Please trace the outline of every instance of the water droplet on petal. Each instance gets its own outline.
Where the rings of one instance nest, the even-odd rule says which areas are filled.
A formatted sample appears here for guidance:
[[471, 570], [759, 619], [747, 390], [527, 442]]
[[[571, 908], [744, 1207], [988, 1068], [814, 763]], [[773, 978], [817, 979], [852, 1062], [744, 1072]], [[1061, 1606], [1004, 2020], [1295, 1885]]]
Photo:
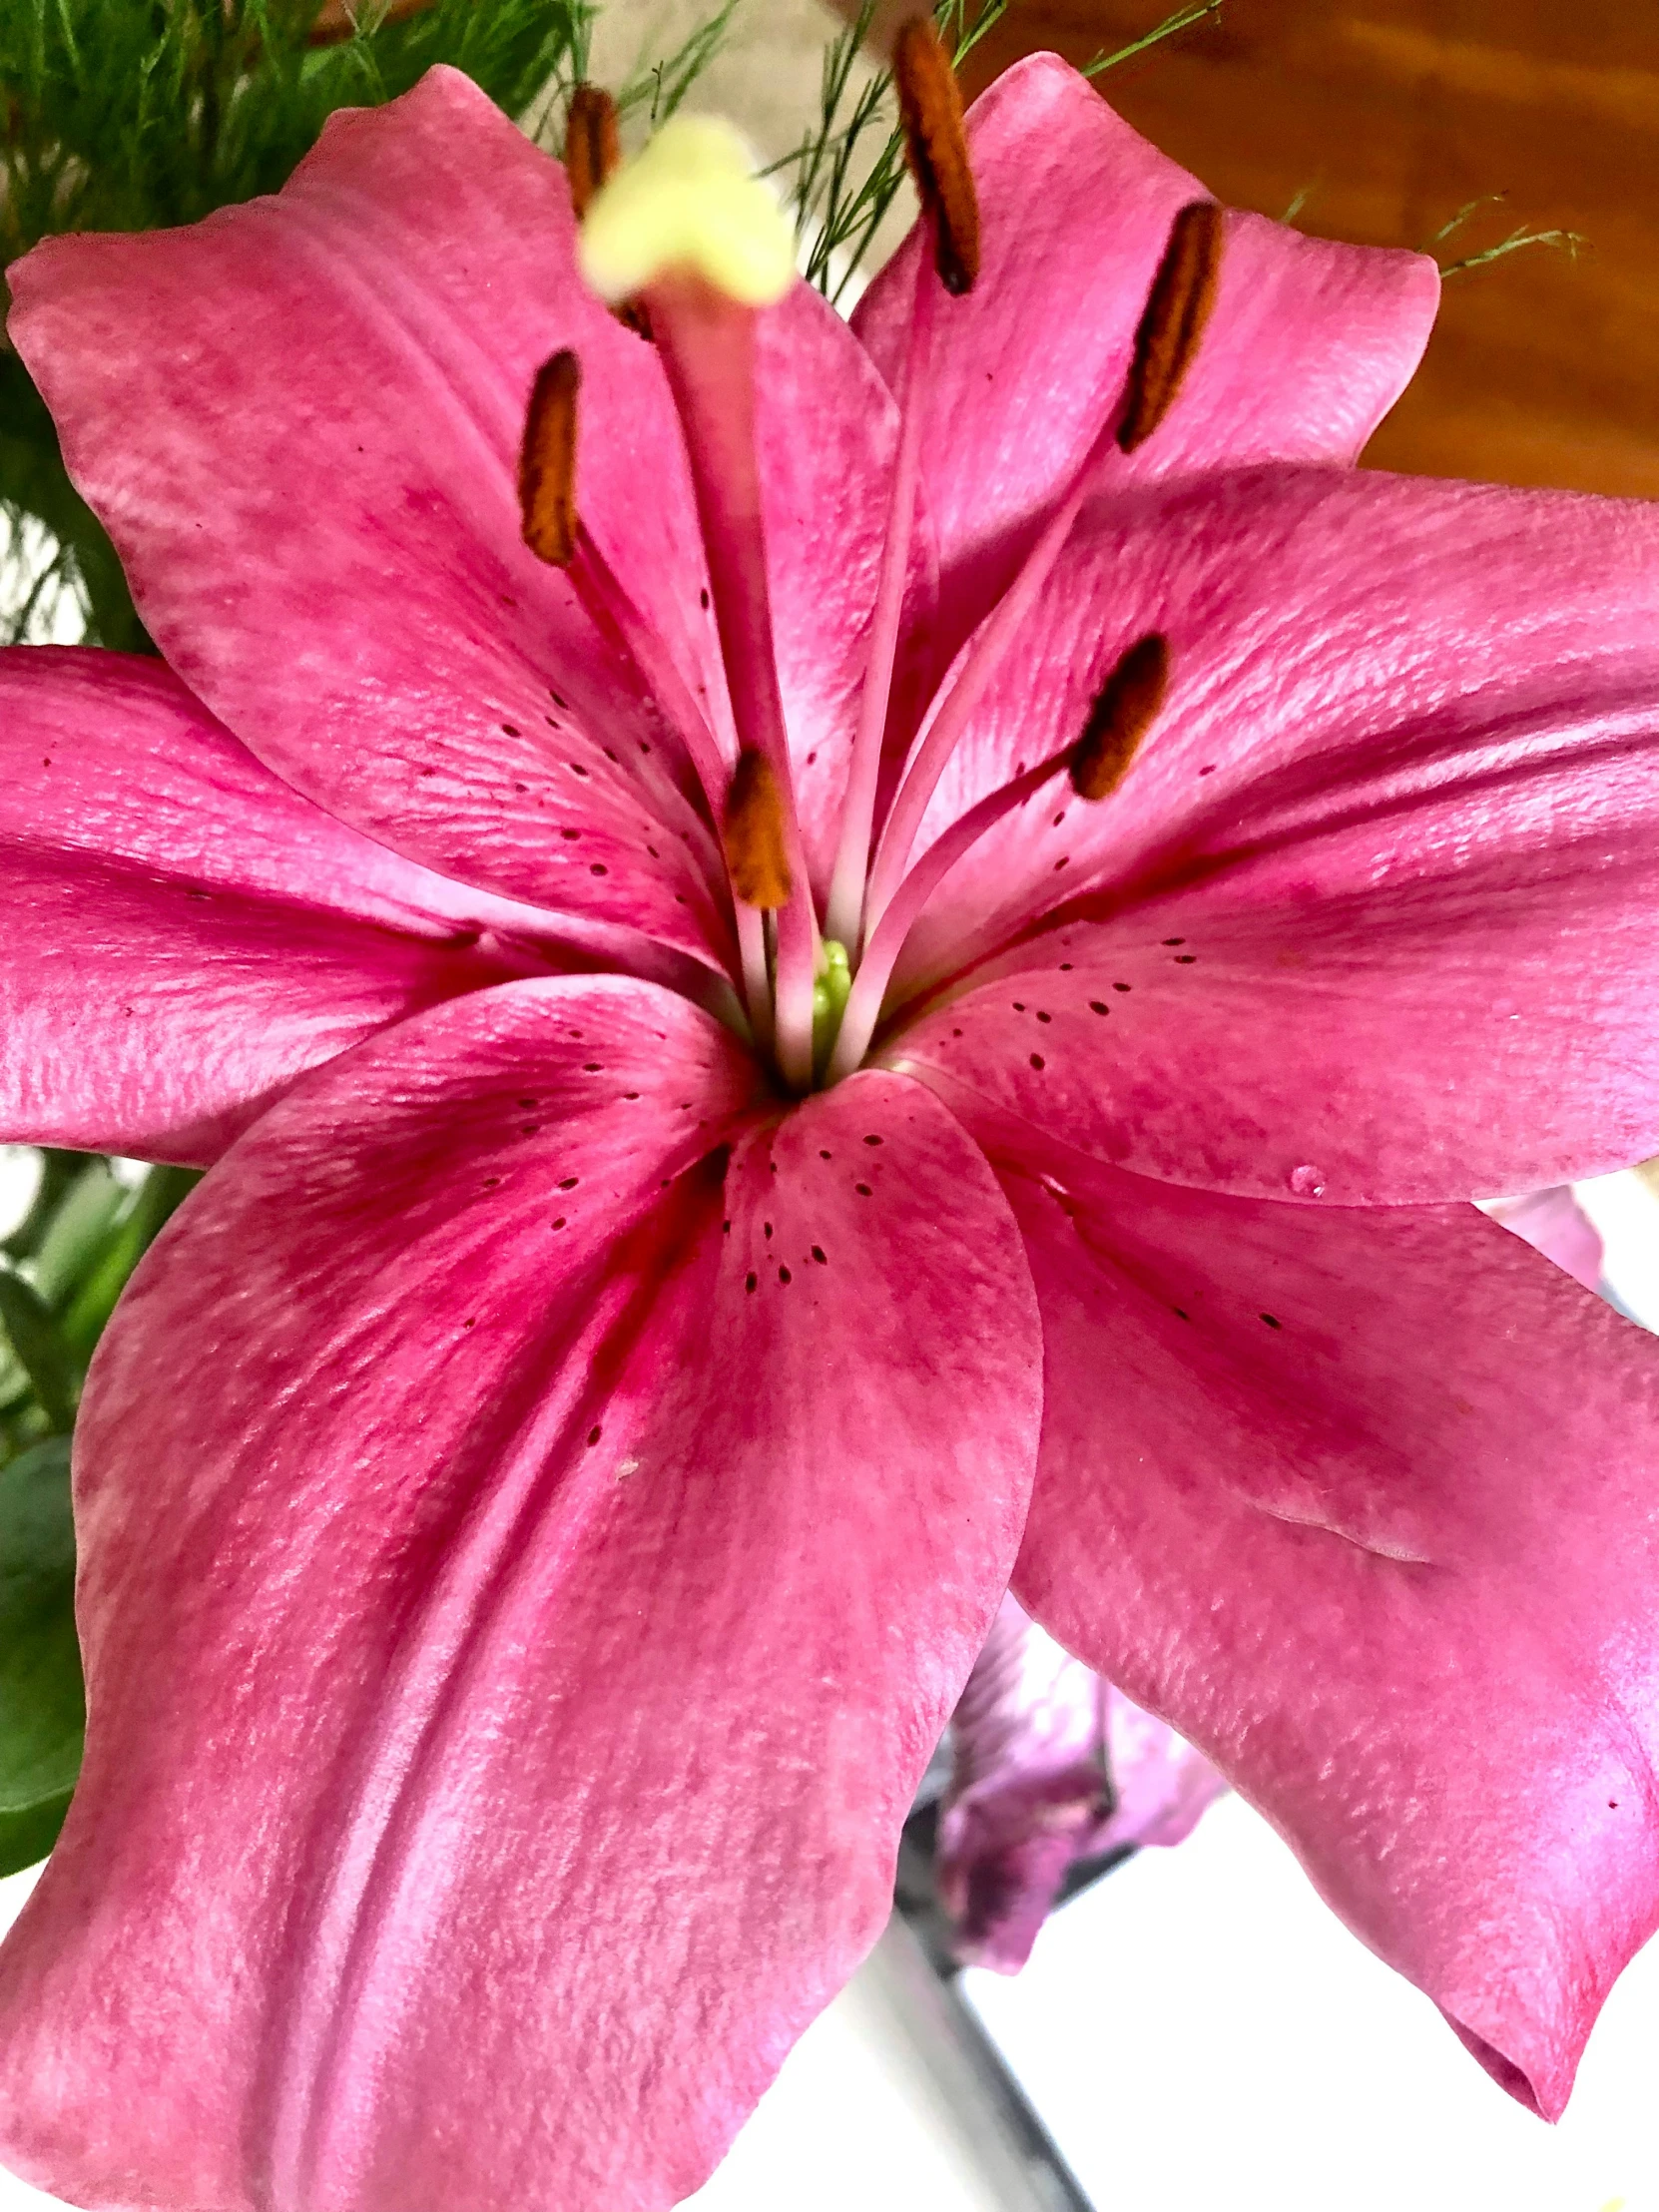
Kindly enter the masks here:
[[1293, 1194], [1301, 1198], [1318, 1198], [1324, 1195], [1326, 1188], [1326, 1179], [1321, 1169], [1311, 1164], [1303, 1164], [1294, 1168], [1288, 1178], [1288, 1185]]

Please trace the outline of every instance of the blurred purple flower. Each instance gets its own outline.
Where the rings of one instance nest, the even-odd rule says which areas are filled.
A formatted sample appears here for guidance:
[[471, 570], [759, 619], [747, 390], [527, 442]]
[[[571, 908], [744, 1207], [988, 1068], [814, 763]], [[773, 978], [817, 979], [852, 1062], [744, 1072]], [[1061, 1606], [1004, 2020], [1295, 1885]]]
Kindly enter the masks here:
[[952, 1718], [954, 1769], [940, 1817], [937, 1870], [940, 1899], [953, 1925], [953, 1946], [961, 1960], [1011, 1974], [1023, 1965], [1072, 1866], [1128, 1846], [1180, 1843], [1226, 1784], [1216, 1770], [1169, 1727], [1136, 1705], [1046, 1635], [1011, 1596], [1005, 1599]]
[[1581, 1209], [1569, 1185], [1556, 1185], [1491, 1205], [1490, 1215], [1593, 1292], [1599, 1288], [1603, 1264], [1602, 1237]]

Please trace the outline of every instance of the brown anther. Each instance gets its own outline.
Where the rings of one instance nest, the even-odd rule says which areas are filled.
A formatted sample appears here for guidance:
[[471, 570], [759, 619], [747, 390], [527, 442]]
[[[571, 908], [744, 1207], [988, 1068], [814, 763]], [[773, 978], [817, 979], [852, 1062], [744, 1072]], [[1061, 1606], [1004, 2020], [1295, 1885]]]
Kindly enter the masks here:
[[575, 352], [567, 348], [553, 354], [537, 373], [529, 404], [520, 455], [518, 479], [523, 540], [544, 562], [566, 568], [575, 556], [577, 521], [575, 495], [577, 432], [577, 401], [582, 371]]
[[906, 22], [897, 33], [893, 48], [893, 72], [908, 160], [925, 215], [934, 230], [936, 270], [946, 290], [957, 296], [970, 291], [979, 272], [980, 243], [977, 199], [967, 150], [960, 93], [952, 65], [931, 15], [919, 15]]
[[1167, 639], [1155, 633], [1141, 637], [1122, 654], [1096, 699], [1070, 760], [1069, 773], [1074, 790], [1087, 801], [1104, 800], [1122, 783], [1148, 730], [1161, 710], [1167, 688], [1170, 659]]
[[585, 217], [593, 199], [621, 163], [617, 105], [611, 95], [596, 84], [579, 83], [572, 94], [568, 111], [564, 156], [575, 218], [580, 223]]
[[775, 910], [788, 904], [794, 885], [786, 853], [784, 810], [777, 780], [770, 763], [760, 751], [750, 748], [742, 751], [727, 796], [723, 819], [723, 840], [733, 887], [742, 903], [762, 910]]
[[1224, 238], [1224, 212], [1214, 202], [1194, 202], [1177, 214], [1136, 334], [1123, 414], [1116, 433], [1120, 449], [1130, 453], [1153, 433], [1174, 403], [1198, 349], [1216, 297]]

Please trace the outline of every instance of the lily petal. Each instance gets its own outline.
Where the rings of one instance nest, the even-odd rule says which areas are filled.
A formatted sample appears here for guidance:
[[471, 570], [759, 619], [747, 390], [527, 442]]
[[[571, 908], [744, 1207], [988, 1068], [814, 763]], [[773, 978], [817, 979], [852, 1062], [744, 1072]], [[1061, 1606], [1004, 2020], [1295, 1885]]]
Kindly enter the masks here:
[[0, 1124], [8, 1138], [204, 1164], [299, 1073], [410, 1011], [520, 972], [563, 964], [547, 918], [459, 888], [340, 826], [270, 774], [156, 661], [100, 651], [19, 647], [0, 653], [0, 920], [10, 952], [0, 976]]
[[1040, 1341], [1018, 1235], [983, 1158], [924, 1091], [884, 1075], [860, 1077], [781, 1118], [732, 1040], [683, 1000], [624, 978], [514, 983], [417, 1017], [307, 1079], [210, 1175], [146, 1262], [99, 1351], [77, 1441], [90, 1750], [65, 1837], [0, 1958], [0, 2149], [44, 2187], [107, 2207], [258, 2206], [266, 2212], [452, 2212], [544, 2202], [571, 2212], [660, 2212], [702, 2182], [793, 2041], [880, 1932], [909, 1797], [992, 1616], [1019, 1539], [1040, 1414]]
[[710, 961], [729, 950], [714, 835], [670, 773], [671, 748], [660, 718], [579, 608], [569, 583], [521, 544], [515, 463], [534, 371], [561, 344], [577, 344], [587, 365], [582, 495], [629, 560], [629, 584], [656, 575], [699, 615], [683, 452], [658, 363], [578, 282], [564, 175], [457, 72], [439, 69], [386, 108], [336, 113], [282, 192], [170, 233], [53, 239], [13, 267], [10, 332], [49, 399], [73, 477], [112, 533], [147, 625], [183, 679], [262, 761], [341, 820], [438, 870], [544, 906], [639, 928]]
[[[1136, 327], [1178, 209], [1207, 195], [1203, 186], [1132, 131], [1079, 75], [1050, 53], [1016, 63], [974, 105], [966, 121], [982, 216], [982, 274], [972, 293], [940, 308], [928, 385], [926, 480], [940, 547], [947, 640], [954, 647], [1001, 593], [1050, 509], [1121, 398]], [[1351, 462], [1415, 370], [1438, 304], [1439, 275], [1427, 257], [1315, 241], [1256, 215], [1229, 214], [1221, 285], [1207, 335], [1173, 414], [1143, 450], [1111, 465], [1113, 486], [1162, 475], [1273, 459]], [[901, 382], [920, 236], [913, 233], [860, 300], [852, 322], [893, 389]]]
[[1022, 939], [978, 968], [978, 987], [895, 1040], [894, 1064], [939, 1067], [1095, 1156], [1158, 1177], [1244, 1193], [1370, 1203], [1493, 1196], [1602, 1173], [1659, 1149], [1659, 508], [1327, 470], [1265, 470], [1096, 506], [1033, 625], [1029, 652], [983, 712], [975, 757], [951, 763], [952, 805], [1080, 729], [1100, 675], [1127, 638], [1156, 629], [1171, 639], [1169, 702], [1117, 793], [1091, 807], [1060, 782], [990, 833], [947, 879], [912, 954], [912, 982], [981, 945]]
[[1023, 1229], [1044, 1316], [1046, 1390], [1041, 1464], [1015, 1590], [1053, 1635], [1192, 1740], [1291, 1841], [1327, 1901], [1372, 1947], [1435, 1999], [1480, 2062], [1518, 2099], [1551, 2118], [1563, 2109], [1586, 2034], [1616, 1975], [1659, 1923], [1659, 1663], [1650, 1626], [1659, 1600], [1659, 1544], [1651, 1477], [1659, 1347], [1473, 1208], [1317, 1211], [1178, 1190], [1026, 1147], [1003, 1180]]

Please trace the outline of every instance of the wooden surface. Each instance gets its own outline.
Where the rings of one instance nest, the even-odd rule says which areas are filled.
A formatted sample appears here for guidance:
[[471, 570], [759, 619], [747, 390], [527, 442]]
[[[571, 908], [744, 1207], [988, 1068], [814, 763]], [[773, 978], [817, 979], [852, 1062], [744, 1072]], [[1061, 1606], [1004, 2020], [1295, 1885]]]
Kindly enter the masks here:
[[[1378, 466], [1659, 497], [1659, 0], [1228, 0], [1221, 17], [1098, 81], [1118, 110], [1228, 202], [1278, 216], [1307, 188], [1300, 227], [1332, 238], [1419, 247], [1466, 201], [1499, 191], [1508, 197], [1437, 251], [1442, 260], [1490, 243], [1520, 222], [1585, 234], [1578, 260], [1540, 246], [1449, 279], [1439, 322], [1419, 377], [1367, 451]], [[1050, 46], [1078, 63], [1143, 33], [1164, 11], [1159, 0], [1015, 0], [1009, 16], [981, 51], [971, 89], [1019, 53]]]

